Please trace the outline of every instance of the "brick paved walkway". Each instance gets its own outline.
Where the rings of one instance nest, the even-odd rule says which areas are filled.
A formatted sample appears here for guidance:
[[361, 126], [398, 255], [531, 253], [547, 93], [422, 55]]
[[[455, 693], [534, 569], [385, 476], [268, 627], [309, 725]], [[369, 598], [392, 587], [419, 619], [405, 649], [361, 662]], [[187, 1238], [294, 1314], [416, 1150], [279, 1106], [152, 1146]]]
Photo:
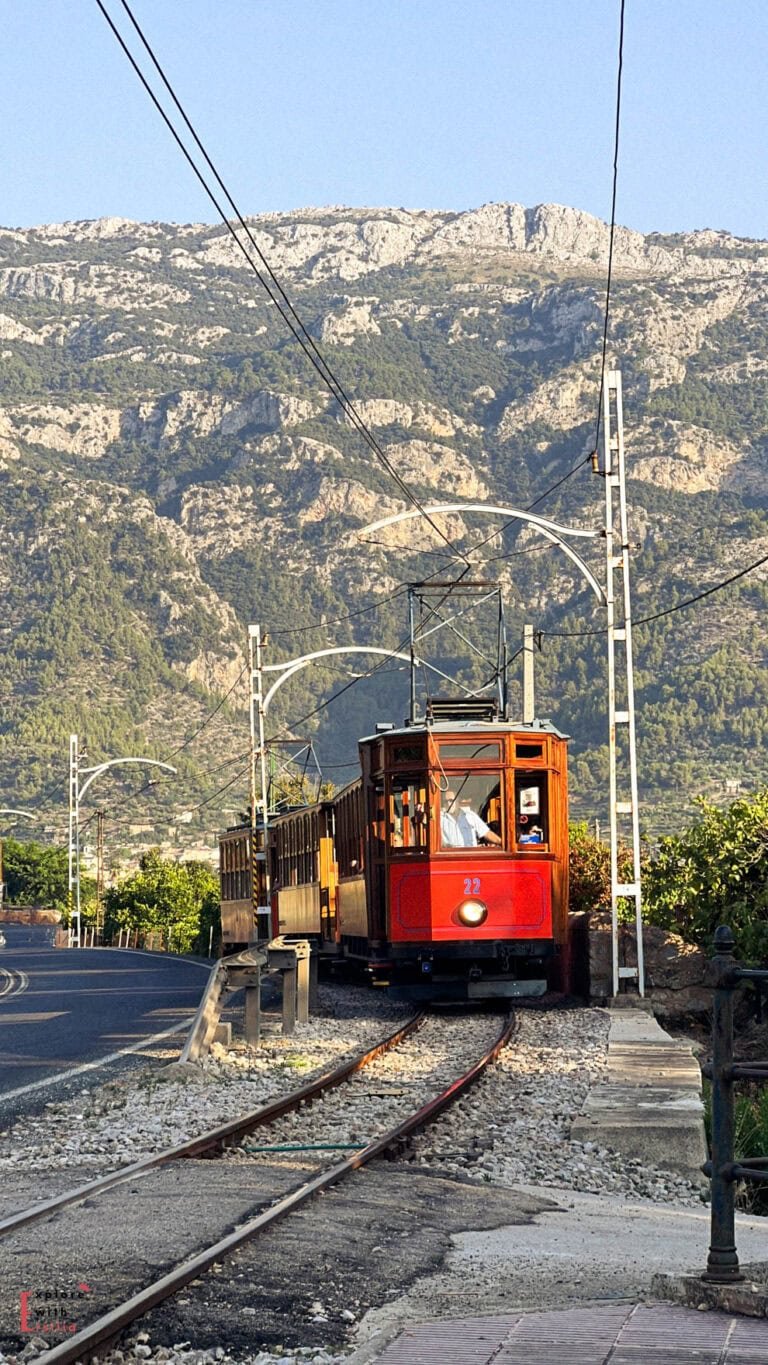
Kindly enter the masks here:
[[768, 1320], [735, 1317], [719, 1313], [694, 1311], [668, 1305], [646, 1306], [615, 1305], [609, 1306], [430, 1322], [408, 1328], [378, 1356], [377, 1365], [768, 1365]]

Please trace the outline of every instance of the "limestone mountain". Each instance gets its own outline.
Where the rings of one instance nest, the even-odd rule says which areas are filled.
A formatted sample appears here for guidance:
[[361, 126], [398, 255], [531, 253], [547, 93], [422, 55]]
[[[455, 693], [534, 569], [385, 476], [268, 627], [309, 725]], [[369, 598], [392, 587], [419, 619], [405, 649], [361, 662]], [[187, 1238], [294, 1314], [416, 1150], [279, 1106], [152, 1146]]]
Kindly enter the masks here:
[[[348, 423], [267, 299], [223, 226], [150, 224], [106, 219], [0, 231], [2, 561], [4, 701], [0, 748], [3, 805], [34, 807], [52, 832], [61, 828], [68, 733], [84, 736], [92, 761], [127, 753], [171, 759], [179, 779], [131, 796], [141, 781], [101, 788], [112, 844], [208, 842], [247, 798], [244, 649], [250, 620], [268, 628], [270, 660], [341, 642], [397, 646], [406, 630], [402, 583], [451, 570], [448, 547], [425, 522], [404, 524], [370, 545], [358, 535], [364, 524], [406, 506], [401, 492]], [[594, 439], [608, 244], [607, 225], [565, 206], [493, 204], [465, 213], [334, 207], [249, 219], [252, 233], [388, 458], [420, 499], [528, 505], [588, 454]], [[660, 237], [619, 228], [616, 241], [609, 352], [623, 372], [636, 618], [652, 616], [768, 553], [768, 244], [710, 231]], [[652, 833], [681, 824], [698, 791], [716, 796], [766, 779], [765, 570], [698, 605], [636, 629], [642, 817]], [[531, 528], [455, 512], [439, 523], [458, 552], [495, 533], [475, 559], [504, 585], [513, 644], [526, 620], [546, 632], [538, 673], [539, 709], [572, 735], [574, 814], [603, 815], [607, 771], [604, 642], [600, 616], [580, 575]], [[275, 737], [314, 738], [329, 777], [341, 783], [353, 774], [354, 742], [380, 719], [402, 719], [406, 676], [388, 666], [316, 712], [332, 692], [372, 665], [362, 661], [302, 672], [282, 690], [272, 715]], [[600, 530], [603, 487], [587, 464], [536, 508], [554, 519]], [[435, 662], [474, 686], [483, 681], [489, 666], [447, 634], [435, 639]], [[472, 642], [487, 650], [491, 627], [478, 619]], [[586, 553], [602, 573], [599, 539]]]

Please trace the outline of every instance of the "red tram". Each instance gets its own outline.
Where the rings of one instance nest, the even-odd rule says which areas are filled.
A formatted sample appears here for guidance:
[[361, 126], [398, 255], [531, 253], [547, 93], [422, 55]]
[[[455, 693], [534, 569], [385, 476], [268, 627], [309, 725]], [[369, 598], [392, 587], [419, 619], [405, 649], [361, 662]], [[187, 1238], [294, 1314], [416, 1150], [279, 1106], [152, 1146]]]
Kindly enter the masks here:
[[[418, 1000], [472, 1000], [544, 993], [547, 988], [569, 988], [567, 738], [546, 721], [522, 724], [496, 718], [492, 707], [434, 701], [428, 721], [402, 727], [378, 726], [375, 734], [360, 741], [361, 776], [329, 800], [271, 817], [272, 932], [311, 939], [322, 956], [352, 960], [364, 966], [374, 980]], [[248, 858], [232, 853], [231, 841], [248, 830], [227, 832], [228, 858], [247, 868]], [[222, 917], [227, 941], [227, 903], [222, 896]]]

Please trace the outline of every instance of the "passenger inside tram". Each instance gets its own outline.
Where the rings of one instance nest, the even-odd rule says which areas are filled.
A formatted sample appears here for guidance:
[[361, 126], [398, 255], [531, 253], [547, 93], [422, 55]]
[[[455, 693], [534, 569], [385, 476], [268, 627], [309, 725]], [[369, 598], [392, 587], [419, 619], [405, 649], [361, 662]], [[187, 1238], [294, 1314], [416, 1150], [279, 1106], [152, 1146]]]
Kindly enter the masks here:
[[[441, 812], [441, 843], [444, 848], [469, 847], [478, 847], [481, 842], [498, 846], [502, 844], [502, 839], [473, 807], [472, 797], [463, 790], [458, 796], [454, 789], [450, 788], [442, 793]], [[485, 803], [486, 809], [491, 805], [490, 796]], [[498, 797], [498, 786], [495, 795]]]

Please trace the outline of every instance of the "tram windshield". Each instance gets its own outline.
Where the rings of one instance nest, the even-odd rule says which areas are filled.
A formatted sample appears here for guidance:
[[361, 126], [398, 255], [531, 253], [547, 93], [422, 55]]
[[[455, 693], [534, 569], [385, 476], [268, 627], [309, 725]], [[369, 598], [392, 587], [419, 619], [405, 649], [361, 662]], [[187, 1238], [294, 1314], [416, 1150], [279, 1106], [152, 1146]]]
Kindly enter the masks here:
[[503, 813], [501, 791], [501, 775], [497, 772], [476, 772], [466, 771], [450, 771], [442, 780], [443, 789], [440, 793], [440, 846], [443, 850], [455, 848], [492, 848], [503, 844]]

